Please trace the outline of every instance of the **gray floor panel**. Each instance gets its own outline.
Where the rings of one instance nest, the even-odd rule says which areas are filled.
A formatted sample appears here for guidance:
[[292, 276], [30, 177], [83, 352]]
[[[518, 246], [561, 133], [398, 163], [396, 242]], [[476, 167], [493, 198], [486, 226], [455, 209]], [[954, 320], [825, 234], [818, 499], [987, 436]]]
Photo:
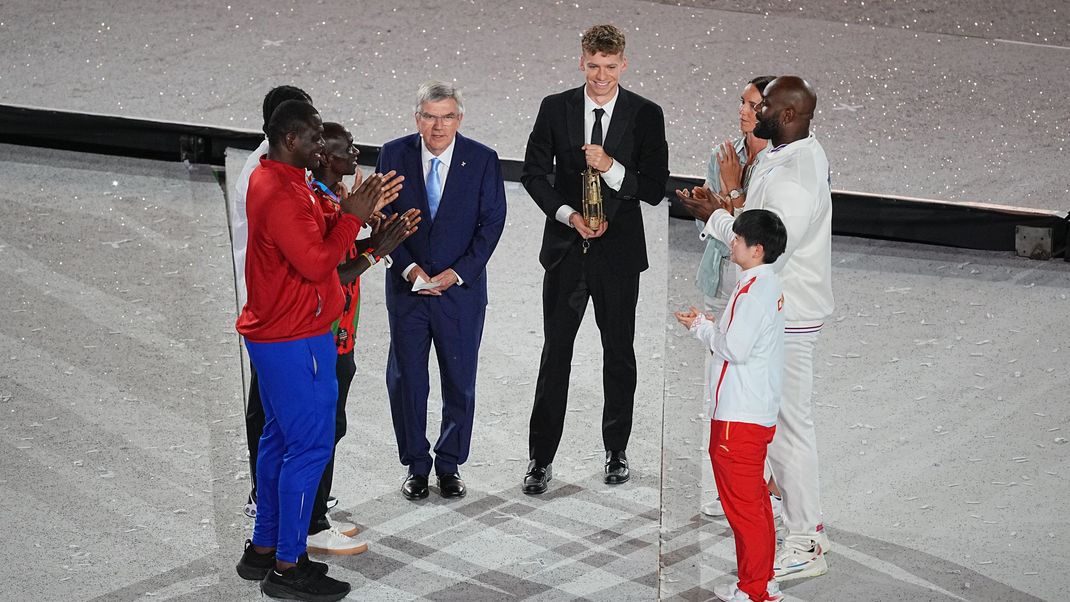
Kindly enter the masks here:
[[[261, 96], [272, 84], [295, 83], [309, 90], [326, 118], [349, 123], [360, 141], [377, 144], [412, 129], [410, 99], [418, 83], [432, 76], [458, 80], [468, 95], [465, 133], [519, 158], [540, 96], [576, 84], [577, 32], [609, 15], [629, 33], [627, 84], [666, 107], [674, 172], [701, 174], [712, 143], [732, 133], [738, 84], [758, 72], [795, 71], [814, 80], [823, 100], [814, 126], [830, 154], [835, 188], [1066, 210], [1067, 31], [1059, 2], [1017, 6], [957, 0], [926, 8], [898, 3], [700, 1], [681, 7], [632, 0], [588, 5], [459, 4], [428, 19], [426, 7], [329, 3], [275, 13], [255, 3], [158, 5], [88, 2], [50, 6], [22, 1], [7, 3], [0, 21], [0, 102], [259, 129]], [[240, 513], [249, 486], [243, 418], [241, 352], [234, 330], [234, 290], [223, 192], [211, 171], [169, 163], [0, 146], [0, 358], [0, 530], [8, 535], [0, 549], [0, 600], [255, 600], [260, 592], [232, 571], [252, 523]], [[822, 501], [833, 544], [828, 575], [785, 587], [793, 600], [1057, 600], [1070, 588], [1070, 526], [1064, 508], [1070, 489], [1067, 263], [1027, 261], [1002, 254], [836, 237], [833, 244], [836, 310], [819, 341], [815, 405], [822, 465]], [[380, 269], [366, 276], [354, 384], [336, 473], [337, 517], [360, 524], [372, 549], [361, 556], [331, 559], [332, 574], [353, 582], [355, 599], [709, 600], [713, 582], [735, 569], [730, 530], [697, 512], [712, 483], [702, 437], [709, 424], [700, 406], [702, 353], [667, 313], [700, 300], [692, 282], [701, 247], [691, 223], [665, 220], [665, 206], [646, 210], [651, 269], [643, 275], [636, 346], [640, 375], [631, 457], [636, 476], [626, 487], [609, 488], [600, 481], [601, 353], [592, 317], [580, 329], [564, 441], [549, 494], [531, 499], [519, 493], [542, 328], [538, 248], [542, 216], [516, 183], [508, 183], [509, 215], [505, 236], [489, 267], [491, 291], [479, 373], [477, 427], [463, 501], [404, 502], [382, 375], [388, 341]], [[738, 41], [749, 37], [755, 51], [740, 52]]]
[[[248, 487], [240, 364], [222, 189], [209, 174], [172, 164], [2, 146], [0, 167], [8, 186], [0, 227], [0, 283], [8, 293], [2, 296], [0, 407], [4, 412], [0, 528], [17, 536], [2, 547], [6, 582], [33, 599], [255, 599], [259, 592], [231, 569], [253, 524], [240, 513]], [[839, 305], [818, 346], [816, 407], [822, 464], [823, 505], [833, 542], [829, 575], [785, 587], [792, 599], [943, 600], [1055, 600], [1065, 588], [1070, 527], [1059, 509], [1070, 491], [1066, 404], [1056, 403], [1067, 388], [1065, 329], [1070, 277], [1061, 262], [1038, 262], [992, 254], [837, 237], [834, 241], [834, 285]], [[665, 220], [664, 206], [646, 210], [652, 269], [643, 275], [637, 346], [641, 377], [631, 455], [636, 476], [630, 484], [612, 489], [601, 483], [599, 347], [591, 318], [578, 337], [570, 410], [552, 491], [541, 497], [523, 496], [518, 487], [526, 462], [526, 431], [541, 343], [537, 249], [542, 216], [517, 184], [508, 184], [510, 218], [490, 268], [491, 300], [482, 350], [476, 437], [465, 473], [471, 492], [463, 501], [404, 502], [382, 376], [387, 342], [380, 270], [365, 278], [357, 376], [348, 405], [350, 429], [339, 450], [336, 518], [359, 523], [372, 550], [362, 556], [330, 559], [333, 573], [354, 583], [353, 600], [462, 599], [601, 600], [708, 599], [714, 581], [735, 569], [728, 525], [698, 514], [711, 480], [702, 437], [709, 424], [701, 414], [701, 352], [667, 312], [698, 300], [691, 281], [701, 249], [691, 223]]]

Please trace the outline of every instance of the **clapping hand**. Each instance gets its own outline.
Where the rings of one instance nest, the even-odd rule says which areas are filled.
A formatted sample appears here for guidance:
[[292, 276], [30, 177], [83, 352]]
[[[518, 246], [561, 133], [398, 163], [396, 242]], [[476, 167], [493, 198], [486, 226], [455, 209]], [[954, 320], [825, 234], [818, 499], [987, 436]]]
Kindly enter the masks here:
[[731, 198], [723, 194], [717, 193], [711, 193], [714, 202], [718, 204], [718, 208], [723, 209], [731, 215], [733, 215], [736, 208]]
[[682, 311], [674, 312], [674, 316], [680, 324], [689, 330], [699, 314], [697, 308], [691, 306], [688, 311]]
[[676, 191], [676, 194], [690, 214], [696, 219], [706, 222], [715, 210], [720, 207], [712, 192], [707, 188], [701, 187], [694, 187], [691, 192], [685, 189]]
[[393, 170], [385, 174], [375, 173], [367, 178], [352, 192], [341, 199], [342, 210], [355, 216], [363, 222], [367, 220], [374, 212], [378, 211], [396, 199], [402, 187], [404, 176], [397, 175]]
[[726, 195], [729, 191], [741, 188], [742, 174], [743, 169], [738, 156], [730, 140], [726, 140], [718, 147], [717, 158], [720, 175], [721, 193]]
[[396, 214], [387, 217], [379, 213], [370, 218], [372, 225], [372, 235], [368, 243], [374, 249], [377, 256], [384, 256], [390, 254], [407, 238], [416, 232], [418, 224], [421, 220], [419, 209], [412, 208], [400, 215]]

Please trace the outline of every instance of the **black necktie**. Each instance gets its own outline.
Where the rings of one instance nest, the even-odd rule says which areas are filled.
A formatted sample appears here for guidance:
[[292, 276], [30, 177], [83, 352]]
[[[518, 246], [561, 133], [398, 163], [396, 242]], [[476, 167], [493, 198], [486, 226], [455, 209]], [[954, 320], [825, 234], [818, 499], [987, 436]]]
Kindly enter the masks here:
[[605, 112], [605, 110], [601, 108], [594, 109], [595, 119], [591, 134], [590, 144], [602, 146], [603, 142], [603, 129], [601, 119]]

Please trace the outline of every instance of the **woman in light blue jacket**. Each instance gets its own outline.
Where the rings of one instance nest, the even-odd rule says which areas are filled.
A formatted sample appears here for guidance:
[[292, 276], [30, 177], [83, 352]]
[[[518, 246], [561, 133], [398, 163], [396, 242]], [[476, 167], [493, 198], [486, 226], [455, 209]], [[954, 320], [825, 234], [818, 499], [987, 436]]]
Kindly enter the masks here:
[[[753, 136], [756, 119], [756, 108], [762, 100], [765, 87], [773, 80], [774, 76], [761, 76], [753, 79], [745, 85], [740, 97], [739, 118], [741, 136], [735, 139], [728, 139], [714, 149], [711, 155], [704, 184], [689, 191], [685, 190], [677, 191], [678, 196], [707, 195], [712, 191], [732, 199], [737, 208], [743, 206], [750, 175], [755, 165], [765, 153], [769, 141]], [[696, 285], [704, 295], [705, 309], [719, 315], [724, 309], [736, 280], [735, 266], [728, 260], [728, 249], [719, 240], [709, 237], [696, 277]], [[700, 230], [705, 224], [696, 222]]]

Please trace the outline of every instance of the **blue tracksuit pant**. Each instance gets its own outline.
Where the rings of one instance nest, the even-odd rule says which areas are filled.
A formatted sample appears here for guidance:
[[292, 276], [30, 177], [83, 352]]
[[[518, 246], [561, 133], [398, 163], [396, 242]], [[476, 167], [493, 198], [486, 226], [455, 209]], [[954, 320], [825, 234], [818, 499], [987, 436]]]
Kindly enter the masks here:
[[276, 548], [276, 559], [285, 562], [295, 562], [305, 551], [309, 523], [317, 488], [333, 448], [337, 397], [337, 383], [335, 367], [337, 355], [333, 337], [329, 332], [322, 335], [281, 343], [259, 343], [246, 341], [247, 350], [257, 373], [265, 417], [263, 434], [260, 440], [257, 463], [257, 512], [252, 540], [255, 545]]

